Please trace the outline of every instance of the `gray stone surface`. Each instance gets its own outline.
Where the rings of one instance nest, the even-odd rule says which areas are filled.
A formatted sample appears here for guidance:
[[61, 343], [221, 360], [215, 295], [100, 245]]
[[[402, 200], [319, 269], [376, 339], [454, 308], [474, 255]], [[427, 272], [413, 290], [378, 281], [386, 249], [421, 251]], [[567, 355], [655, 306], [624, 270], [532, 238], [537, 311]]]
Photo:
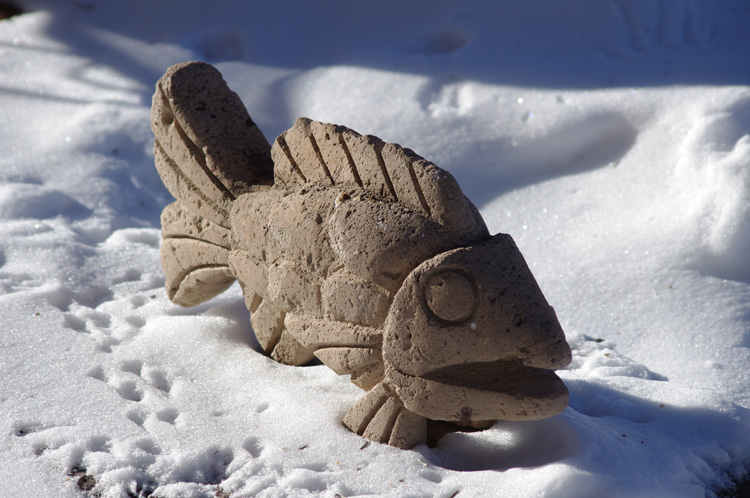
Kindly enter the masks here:
[[254, 331], [264, 352], [280, 363], [303, 365], [315, 357], [368, 392], [348, 412], [342, 422], [357, 434], [374, 441], [407, 449], [427, 441], [428, 418], [470, 427], [487, 427], [494, 420], [532, 420], [556, 415], [566, 407], [569, 393], [554, 371], [569, 364], [571, 354], [560, 325], [510, 235], [490, 235], [480, 215], [450, 174], [403, 147], [339, 126], [300, 118], [270, 146], [217, 70], [205, 63], [189, 62], [170, 67], [157, 84], [152, 110], [156, 166], [167, 188], [178, 199], [162, 213], [162, 260], [169, 298], [188, 307], [216, 296], [237, 279], [242, 287]]

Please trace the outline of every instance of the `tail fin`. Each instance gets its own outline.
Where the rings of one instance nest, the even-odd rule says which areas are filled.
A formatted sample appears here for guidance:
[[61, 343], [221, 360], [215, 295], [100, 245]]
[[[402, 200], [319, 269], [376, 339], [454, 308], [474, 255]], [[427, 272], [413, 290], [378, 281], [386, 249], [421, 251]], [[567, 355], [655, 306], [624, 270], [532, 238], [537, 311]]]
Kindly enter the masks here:
[[231, 203], [236, 197], [250, 190], [253, 185], [271, 185], [273, 181], [273, 165], [268, 142], [248, 114], [238, 95], [229, 89], [218, 70], [204, 62], [187, 62], [171, 66], [157, 84], [152, 103], [151, 122], [155, 138], [154, 150], [156, 167], [167, 189], [191, 211], [224, 227], [229, 227], [229, 215]]
[[231, 248], [229, 216], [233, 200], [256, 185], [271, 185], [273, 181], [273, 165], [268, 142], [251, 119], [237, 94], [230, 90], [218, 70], [203, 62], [187, 62], [170, 67], [157, 83], [151, 110], [151, 121], [155, 139], [154, 151], [156, 167], [166, 187], [179, 200], [164, 209], [161, 217], [163, 239], [161, 256], [168, 296], [173, 302], [185, 306], [193, 306], [214, 297], [228, 288], [234, 280], [228, 262]]

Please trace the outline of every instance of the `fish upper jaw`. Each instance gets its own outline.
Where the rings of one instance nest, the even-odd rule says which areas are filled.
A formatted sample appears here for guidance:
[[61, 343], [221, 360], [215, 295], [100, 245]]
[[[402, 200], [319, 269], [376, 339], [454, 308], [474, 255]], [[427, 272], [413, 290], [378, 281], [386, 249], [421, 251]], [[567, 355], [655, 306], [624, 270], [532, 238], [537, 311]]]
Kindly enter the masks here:
[[522, 256], [509, 236], [500, 234], [472, 246], [459, 248], [438, 255], [422, 263], [409, 274], [394, 297], [384, 324], [383, 359], [404, 374], [420, 376], [432, 370], [460, 363], [491, 362], [508, 358], [520, 358], [531, 366], [551, 369], [563, 367], [570, 362], [570, 351], [553, 308], [548, 304]]
[[525, 366], [544, 369], [550, 369], [554, 370], [566, 367], [572, 360], [572, 353], [568, 344], [563, 336], [555, 341], [542, 343], [534, 346], [520, 349], [517, 357]]

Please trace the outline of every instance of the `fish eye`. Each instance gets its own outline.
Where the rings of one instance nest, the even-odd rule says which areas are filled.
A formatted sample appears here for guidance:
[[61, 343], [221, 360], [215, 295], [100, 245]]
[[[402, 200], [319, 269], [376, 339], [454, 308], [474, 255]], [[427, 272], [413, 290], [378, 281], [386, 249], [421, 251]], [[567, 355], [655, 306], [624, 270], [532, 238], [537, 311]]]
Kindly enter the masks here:
[[422, 280], [424, 282], [421, 288], [421, 300], [427, 312], [435, 319], [445, 324], [456, 325], [471, 319], [477, 311], [479, 304], [479, 292], [474, 278], [466, 272], [460, 269], [439, 269], [424, 276]]

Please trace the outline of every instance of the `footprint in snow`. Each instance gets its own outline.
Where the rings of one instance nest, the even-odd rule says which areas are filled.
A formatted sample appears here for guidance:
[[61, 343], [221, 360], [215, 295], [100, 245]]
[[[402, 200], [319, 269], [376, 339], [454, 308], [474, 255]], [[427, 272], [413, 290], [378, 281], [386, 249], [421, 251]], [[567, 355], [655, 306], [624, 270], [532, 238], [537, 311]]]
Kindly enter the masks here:
[[[142, 360], [133, 359], [120, 362], [120, 367], [109, 375], [105, 372], [105, 368], [101, 365], [95, 365], [88, 370], [86, 375], [111, 387], [123, 400], [140, 404], [139, 409], [131, 409], [126, 412], [126, 418], [142, 428], [150, 413], [145, 409], [142, 403], [149, 393], [157, 396], [151, 396], [151, 403], [163, 404], [158, 400], [168, 400], [172, 385], [167, 375], [159, 369], [148, 366]], [[179, 415], [179, 411], [170, 407], [164, 407], [154, 410], [154, 415], [157, 420], [174, 425]]]

